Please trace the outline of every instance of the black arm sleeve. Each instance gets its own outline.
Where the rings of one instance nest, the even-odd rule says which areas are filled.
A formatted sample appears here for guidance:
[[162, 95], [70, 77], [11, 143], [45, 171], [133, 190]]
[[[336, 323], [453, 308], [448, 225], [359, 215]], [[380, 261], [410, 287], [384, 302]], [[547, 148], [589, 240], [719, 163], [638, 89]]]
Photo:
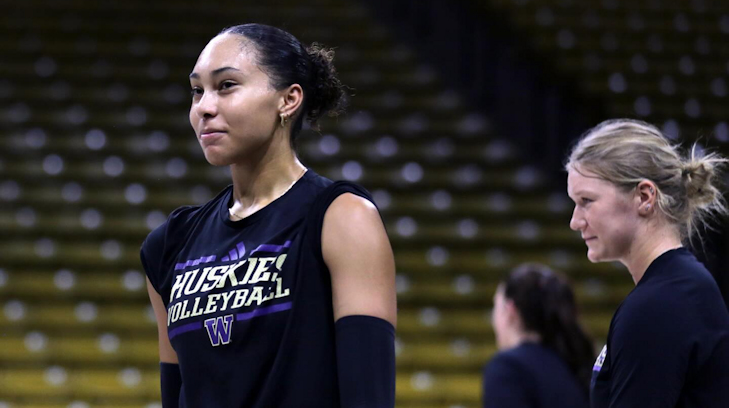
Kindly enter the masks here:
[[336, 334], [336, 348], [338, 375], [342, 408], [393, 408], [395, 401], [395, 355], [394, 346], [395, 330], [392, 324], [382, 319], [370, 316], [357, 315], [341, 317], [335, 324]]
[[165, 408], [179, 408], [179, 404], [182, 381], [181, 375], [178, 364], [160, 362], [161, 393], [162, 407]]

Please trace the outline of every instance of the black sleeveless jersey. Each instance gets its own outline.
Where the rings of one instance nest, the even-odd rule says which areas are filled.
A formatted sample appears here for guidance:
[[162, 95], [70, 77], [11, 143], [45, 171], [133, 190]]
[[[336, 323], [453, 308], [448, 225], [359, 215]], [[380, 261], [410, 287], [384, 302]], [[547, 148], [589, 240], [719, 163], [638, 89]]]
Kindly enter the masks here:
[[142, 263], [152, 284], [164, 301], [168, 314], [168, 335], [177, 354], [183, 382], [179, 406], [189, 408], [209, 408], [340, 407], [335, 354], [334, 327], [330, 276], [321, 253], [321, 232], [324, 213], [333, 200], [341, 194], [350, 192], [373, 201], [363, 188], [348, 182], [333, 182], [309, 170], [289, 191], [259, 211], [240, 221], [231, 221], [227, 214], [232, 201], [232, 185], [204, 205], [179, 208], [172, 213], [166, 222], [149, 234], [141, 249]]

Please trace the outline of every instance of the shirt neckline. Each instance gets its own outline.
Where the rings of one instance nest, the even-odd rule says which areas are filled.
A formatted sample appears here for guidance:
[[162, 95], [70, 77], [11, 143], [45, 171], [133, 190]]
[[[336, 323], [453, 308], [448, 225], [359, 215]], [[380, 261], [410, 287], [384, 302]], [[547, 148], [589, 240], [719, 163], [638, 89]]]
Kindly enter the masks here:
[[642, 277], [636, 286], [637, 287], [642, 284], [646, 281], [651, 279], [656, 273], [655, 271], [661, 270], [663, 266], [670, 262], [677, 256], [684, 255], [690, 253], [686, 247], [681, 246], [681, 247], [676, 248], [666, 251], [653, 260], [644, 273]]
[[234, 221], [229, 218], [229, 208], [231, 204], [233, 188], [232, 184], [228, 186], [225, 193], [218, 206], [218, 216], [225, 225], [235, 228], [242, 228], [250, 225], [260, 220], [265, 218], [279, 207], [284, 198], [289, 196], [299, 189], [307, 181], [314, 176], [314, 172], [307, 168], [306, 172], [283, 194], [262, 208], [250, 215], [240, 220]]

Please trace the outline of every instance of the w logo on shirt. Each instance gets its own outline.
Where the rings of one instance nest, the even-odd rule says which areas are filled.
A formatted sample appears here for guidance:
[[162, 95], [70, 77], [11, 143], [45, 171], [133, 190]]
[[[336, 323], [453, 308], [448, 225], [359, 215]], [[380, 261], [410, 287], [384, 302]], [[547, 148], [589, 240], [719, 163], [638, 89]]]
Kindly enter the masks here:
[[218, 346], [221, 344], [229, 344], [231, 340], [232, 324], [234, 317], [233, 315], [227, 315], [225, 316], [221, 316], [214, 318], [208, 319], [204, 321], [205, 329], [206, 327], [212, 346]]

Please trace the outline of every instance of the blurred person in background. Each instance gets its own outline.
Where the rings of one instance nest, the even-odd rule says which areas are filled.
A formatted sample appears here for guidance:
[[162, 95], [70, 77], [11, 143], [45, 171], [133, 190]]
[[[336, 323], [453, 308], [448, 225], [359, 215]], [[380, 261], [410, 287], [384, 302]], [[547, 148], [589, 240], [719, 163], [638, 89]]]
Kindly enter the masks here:
[[341, 111], [345, 95], [332, 64], [333, 52], [315, 44], [306, 48], [291, 33], [257, 23], [226, 28], [206, 45], [189, 76], [192, 90], [190, 121], [209, 164], [229, 167], [233, 183], [204, 205], [177, 208], [161, 226], [149, 234], [141, 249], [141, 258], [148, 277], [148, 290], [158, 323], [163, 407], [213, 408], [332, 407], [394, 407], [395, 383], [394, 328], [396, 321], [396, 309], [393, 254], [380, 216], [368, 192], [356, 184], [331, 181], [306, 168], [298, 159], [293, 146], [305, 118], [314, 125], [323, 114]]
[[537, 264], [524, 264], [511, 272], [506, 279], [499, 284], [495, 293], [492, 320], [499, 351], [483, 370], [483, 408], [588, 408], [588, 390], [591, 369], [595, 356], [592, 343], [579, 324], [574, 294], [566, 279], [545, 266]]
[[621, 304], [612, 319], [606, 344], [595, 363], [591, 385], [591, 404], [593, 408], [675, 408], [729, 408], [729, 316], [714, 278], [684, 245], [713, 215], [726, 215], [726, 208], [717, 187], [719, 170], [727, 161], [716, 154], [702, 154], [695, 144], [687, 157], [683, 157], [655, 126], [637, 120], [619, 119], [606, 121], [587, 132], [574, 147], [566, 165], [568, 173], [568, 193], [575, 205], [570, 227], [581, 234], [587, 246], [587, 258], [593, 262], [619, 261], [626, 266], [636, 286]]

